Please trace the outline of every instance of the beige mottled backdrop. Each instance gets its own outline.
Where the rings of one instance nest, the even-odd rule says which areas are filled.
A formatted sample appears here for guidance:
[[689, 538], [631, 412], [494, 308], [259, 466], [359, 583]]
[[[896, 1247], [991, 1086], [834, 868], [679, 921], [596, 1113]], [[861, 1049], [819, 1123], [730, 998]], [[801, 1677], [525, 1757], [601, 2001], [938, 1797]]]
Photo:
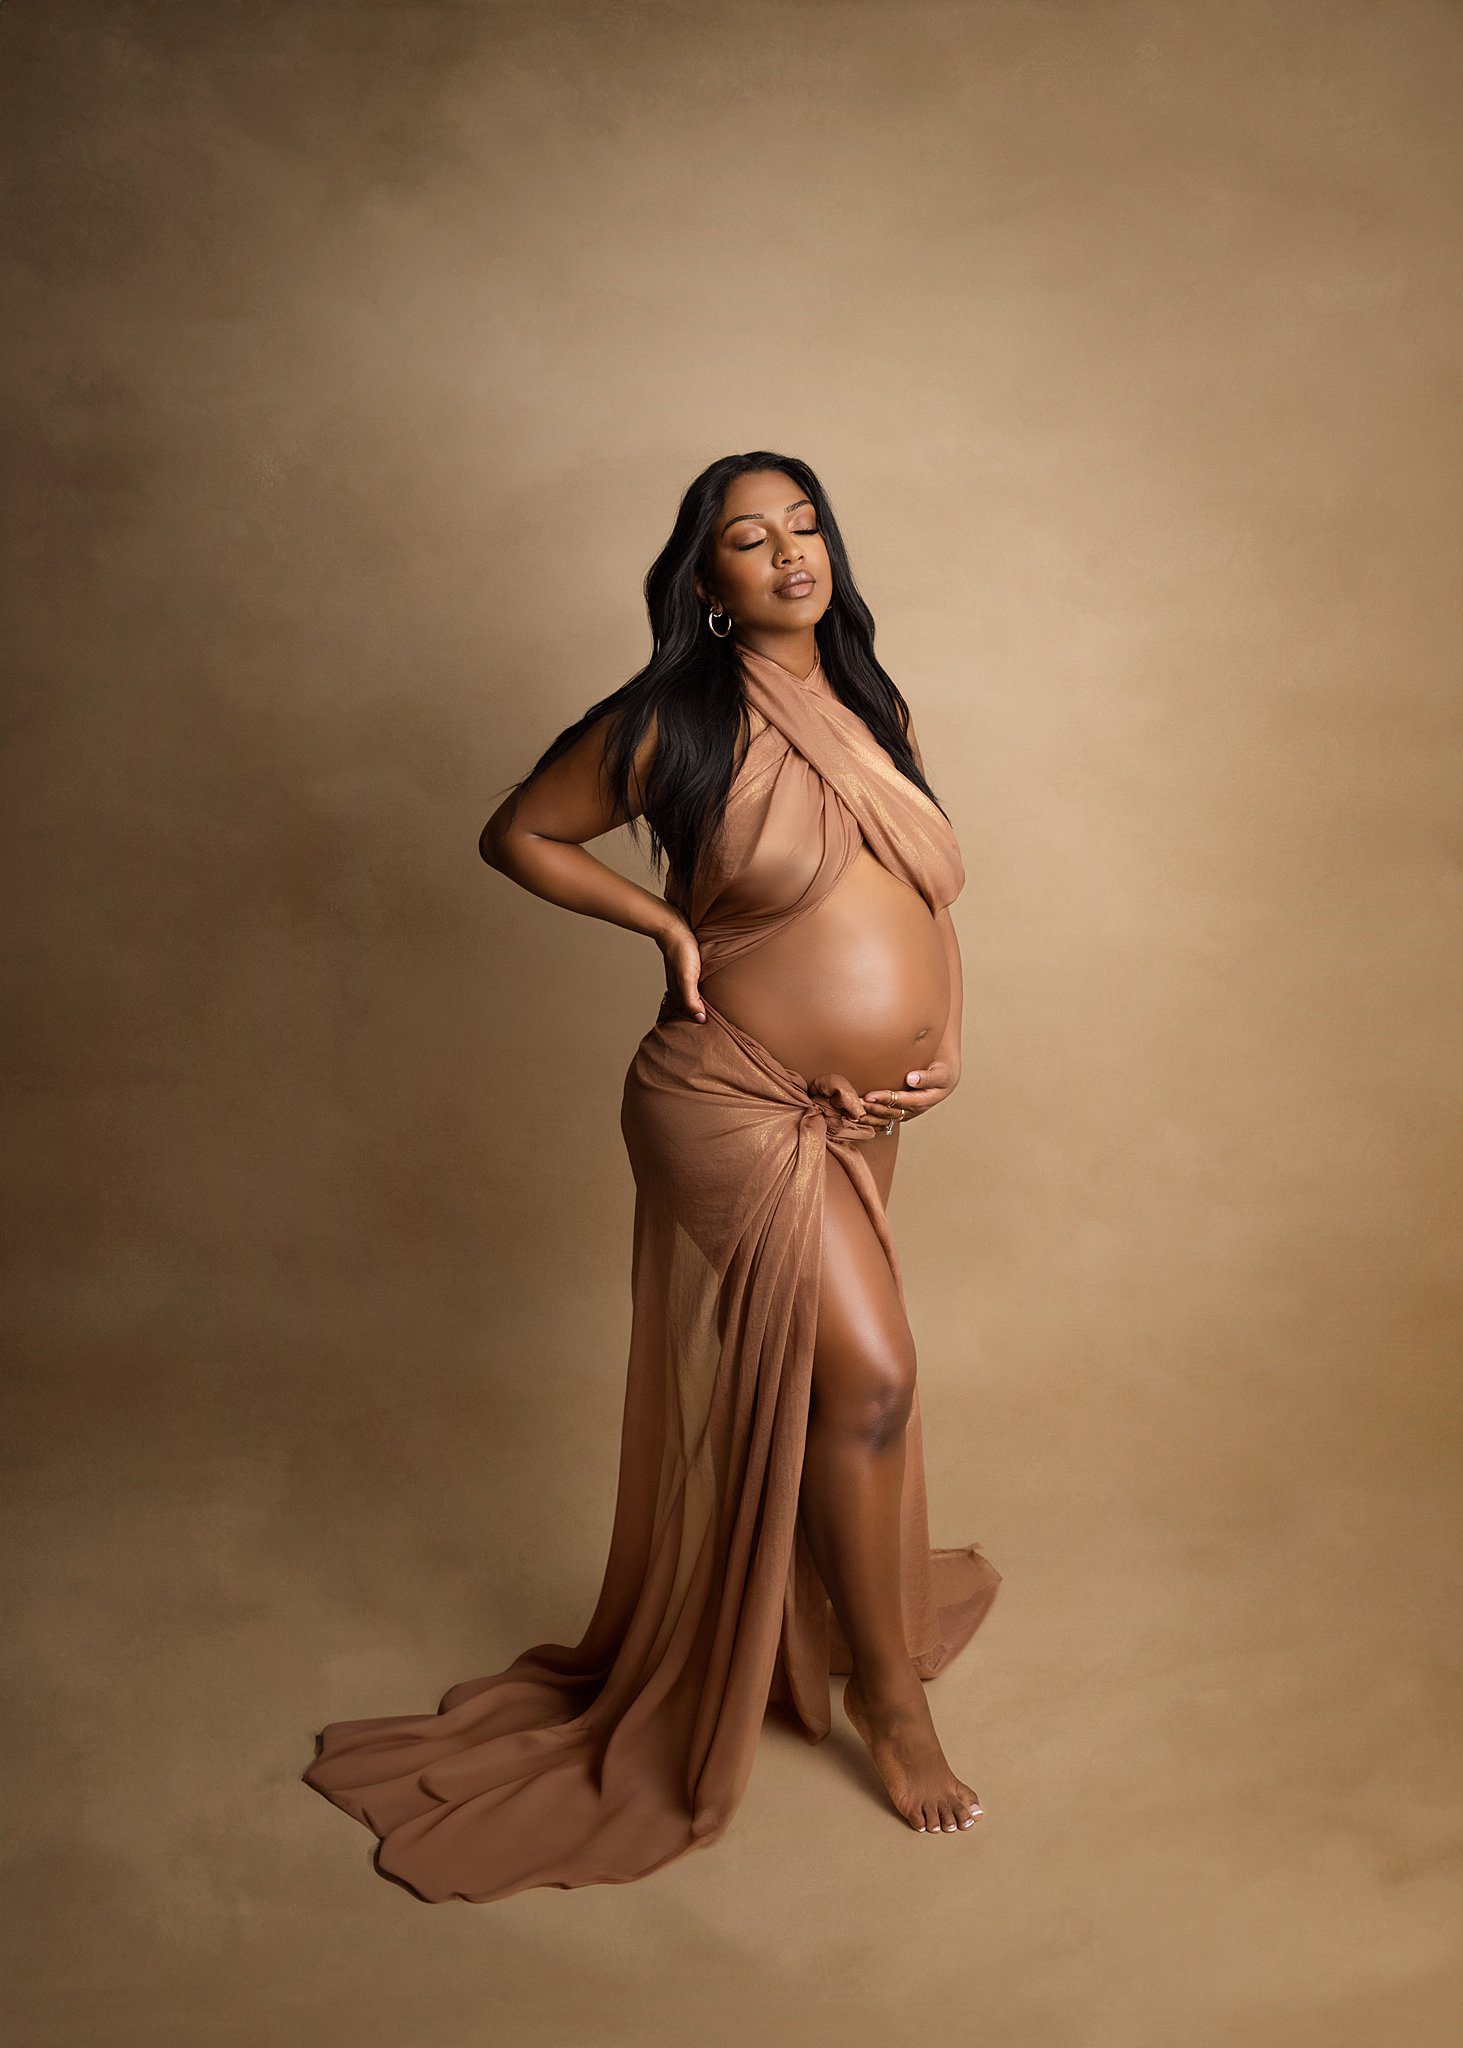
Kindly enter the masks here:
[[[1462, 11], [1439, 0], [1376, 4], [481, 4], [9, 3], [1, 18], [7, 386], [15, 420], [5, 603], [10, 1319], [20, 1374], [11, 1443], [10, 2039], [47, 2048], [670, 2048], [981, 2041], [997, 2048], [1435, 2048], [1460, 2013], [1458, 858]], [[952, 1760], [985, 1797], [981, 1827], [937, 1846], [900, 1828], [846, 1728], [815, 1752], [773, 1724], [730, 1835], [646, 1882], [431, 1911], [372, 1872], [369, 1835], [298, 1782], [324, 1720], [431, 1709], [444, 1689], [588, 1618], [609, 1532], [626, 1339], [631, 1182], [617, 1126], [621, 1077], [664, 985], [650, 942], [549, 908], [480, 865], [475, 839], [502, 786], [648, 651], [639, 584], [689, 477], [717, 453], [770, 443], [823, 473], [966, 855], [967, 1079], [908, 1139], [892, 1204], [921, 1352], [935, 1541], [981, 1540], [1006, 1577], [988, 1628], [932, 1696]], [[598, 850], [648, 875], [624, 834]]]

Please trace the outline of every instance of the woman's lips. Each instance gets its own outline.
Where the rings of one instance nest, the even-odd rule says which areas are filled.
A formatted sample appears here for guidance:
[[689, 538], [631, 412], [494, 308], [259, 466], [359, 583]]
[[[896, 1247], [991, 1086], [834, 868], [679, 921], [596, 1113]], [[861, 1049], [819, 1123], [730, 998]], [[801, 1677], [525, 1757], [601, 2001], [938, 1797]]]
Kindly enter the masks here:
[[782, 599], [794, 599], [808, 596], [814, 587], [814, 580], [810, 575], [791, 580], [772, 593]]

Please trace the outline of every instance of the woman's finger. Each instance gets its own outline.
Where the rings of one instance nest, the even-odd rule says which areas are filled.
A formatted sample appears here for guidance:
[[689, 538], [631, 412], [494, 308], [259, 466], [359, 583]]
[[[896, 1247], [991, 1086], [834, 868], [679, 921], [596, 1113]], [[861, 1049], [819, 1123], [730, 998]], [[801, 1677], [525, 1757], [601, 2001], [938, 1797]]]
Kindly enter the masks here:
[[880, 1089], [868, 1091], [866, 1099], [877, 1100], [911, 1101], [947, 1092], [952, 1078], [949, 1063], [935, 1060], [926, 1069], [909, 1071], [900, 1089]]
[[874, 1105], [913, 1111], [927, 1108], [942, 1100], [948, 1091], [942, 1087], [930, 1087], [914, 1090], [910, 1089], [871, 1091], [865, 1099]]

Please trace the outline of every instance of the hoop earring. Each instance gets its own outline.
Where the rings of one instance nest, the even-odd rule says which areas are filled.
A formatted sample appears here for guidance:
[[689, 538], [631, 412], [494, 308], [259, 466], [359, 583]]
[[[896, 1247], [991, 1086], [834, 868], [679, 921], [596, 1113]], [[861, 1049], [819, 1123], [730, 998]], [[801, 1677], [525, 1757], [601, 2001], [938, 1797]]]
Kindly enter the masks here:
[[[728, 637], [733, 629], [733, 623], [729, 615], [718, 606], [711, 608], [708, 612], [707, 619], [708, 627], [714, 636], [720, 638]], [[726, 617], [727, 622], [724, 630], [719, 632], [716, 626], [715, 621], [718, 616]]]

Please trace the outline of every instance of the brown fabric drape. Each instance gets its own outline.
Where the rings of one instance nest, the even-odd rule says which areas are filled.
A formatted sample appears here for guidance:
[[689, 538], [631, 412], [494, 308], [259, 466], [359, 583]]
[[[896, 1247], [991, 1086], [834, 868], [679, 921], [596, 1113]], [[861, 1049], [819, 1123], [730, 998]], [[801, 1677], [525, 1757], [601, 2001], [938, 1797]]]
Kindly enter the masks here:
[[[427, 1900], [490, 1901], [526, 1887], [628, 1882], [721, 1835], [746, 1788], [768, 1704], [787, 1712], [811, 1742], [829, 1733], [829, 1673], [849, 1671], [848, 1648], [807, 1546], [797, 1508], [817, 1318], [824, 1187], [830, 1160], [851, 1177], [904, 1297], [899, 1260], [858, 1129], [708, 1001], [706, 1023], [669, 1014], [670, 1001], [637, 1047], [624, 1081], [621, 1125], [635, 1180], [631, 1330], [615, 1513], [600, 1597], [578, 1644], [536, 1644], [501, 1672], [452, 1686], [435, 1712], [331, 1723], [304, 1780], [378, 1835], [377, 1867]], [[819, 671], [801, 680], [765, 657], [740, 650], [748, 700], [763, 719], [738, 770], [718, 851], [687, 905], [706, 973], [817, 905], [865, 843], [936, 910], [959, 894], [965, 874], [944, 814], [895, 767], [858, 716], [829, 693]], [[929, 1539], [918, 1391], [907, 1431], [901, 1522], [905, 1635], [920, 1676], [932, 1678], [970, 1641], [1000, 1581], [978, 1544], [934, 1550]]]

